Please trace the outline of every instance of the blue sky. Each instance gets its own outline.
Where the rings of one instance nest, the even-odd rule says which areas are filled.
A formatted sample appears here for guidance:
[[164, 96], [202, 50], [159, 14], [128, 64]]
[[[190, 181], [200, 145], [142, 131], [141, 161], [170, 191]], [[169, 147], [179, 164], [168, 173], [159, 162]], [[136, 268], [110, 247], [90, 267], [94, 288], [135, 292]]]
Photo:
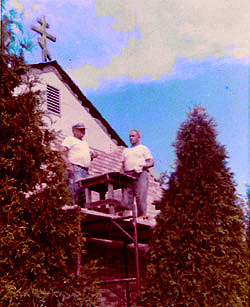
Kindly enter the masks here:
[[203, 105], [218, 124], [218, 139], [221, 144], [225, 145], [229, 156], [228, 165], [234, 173], [239, 192], [244, 194], [244, 185], [249, 182], [249, 81], [250, 31], [250, 0], [172, 0], [168, 1], [158, 0], [52, 0], [9, 0], [8, 5], [23, 13], [25, 28], [33, 38], [35, 45], [32, 54], [26, 54], [27, 63], [37, 63], [41, 61], [41, 51], [37, 43], [38, 35], [29, 29], [31, 25], [37, 25], [37, 18], [45, 17], [50, 26], [47, 32], [58, 38], [56, 43], [48, 42], [48, 48], [53, 60], [57, 60], [87, 97], [98, 109], [128, 145], [128, 129], [137, 128], [142, 131], [144, 144], [150, 148], [155, 160], [155, 168], [157, 172], [170, 171], [175, 159], [174, 149], [171, 145], [175, 140], [177, 131], [180, 125], [187, 117], [186, 113], [195, 105]]

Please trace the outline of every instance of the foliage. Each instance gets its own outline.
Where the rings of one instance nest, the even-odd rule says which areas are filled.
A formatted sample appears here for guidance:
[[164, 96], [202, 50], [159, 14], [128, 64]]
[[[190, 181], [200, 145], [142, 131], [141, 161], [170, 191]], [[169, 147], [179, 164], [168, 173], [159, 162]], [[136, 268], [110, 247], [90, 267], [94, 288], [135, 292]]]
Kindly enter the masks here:
[[166, 189], [168, 187], [169, 177], [169, 173], [168, 175], [167, 171], [160, 173], [159, 179], [157, 179], [157, 183], [158, 181], [160, 185], [163, 189]]
[[250, 199], [250, 185], [246, 184], [245, 187], [246, 185], [246, 196], [248, 199], [249, 201]]
[[[79, 216], [76, 210], [66, 211], [62, 210], [63, 205], [71, 201], [64, 178], [64, 163], [58, 151], [52, 149], [52, 145], [55, 140], [55, 134], [43, 123], [43, 114], [40, 107], [39, 92], [32, 91], [34, 84], [25, 81], [24, 75], [29, 71], [20, 57], [6, 54], [0, 58], [2, 68], [0, 94], [0, 144], [1, 148], [0, 161], [1, 172], [0, 185], [0, 306], [98, 306], [94, 275], [97, 269], [96, 263], [82, 264], [81, 275], [76, 277], [76, 264], [79, 253], [84, 254], [84, 239], [79, 234]], [[15, 89], [25, 82], [25, 89], [17, 97], [13, 94]]]
[[[248, 259], [250, 259], [250, 187], [248, 184], [247, 187], [247, 194], [248, 204], [247, 202], [248, 208], [247, 225], [247, 230], [246, 234], [248, 250]], [[249, 264], [249, 275], [250, 273], [250, 262]], [[250, 279], [249, 282], [250, 284]]]
[[32, 41], [31, 35], [25, 29], [23, 22], [24, 15], [23, 12], [19, 13], [14, 9], [7, 9], [7, 1], [2, 0], [1, 5], [1, 13], [2, 11], [1, 18], [2, 23], [1, 26], [1, 38], [0, 36], [1, 44], [1, 54], [14, 54], [18, 56], [24, 56], [25, 51], [31, 52], [34, 45]]
[[249, 300], [249, 291], [248, 258], [246, 242], [244, 235], [243, 216], [240, 208], [236, 203], [235, 185], [232, 174], [226, 164], [226, 155], [225, 148], [216, 141], [216, 126], [214, 120], [207, 115], [204, 107], [196, 107], [189, 112], [189, 117], [180, 127], [174, 146], [177, 154], [176, 169], [170, 176], [169, 187], [164, 193], [161, 200], [157, 205], [162, 210], [157, 217], [157, 223], [149, 247], [148, 257], [147, 278], [144, 291], [138, 301], [138, 306], [162, 306], [217, 307], [248, 306]]

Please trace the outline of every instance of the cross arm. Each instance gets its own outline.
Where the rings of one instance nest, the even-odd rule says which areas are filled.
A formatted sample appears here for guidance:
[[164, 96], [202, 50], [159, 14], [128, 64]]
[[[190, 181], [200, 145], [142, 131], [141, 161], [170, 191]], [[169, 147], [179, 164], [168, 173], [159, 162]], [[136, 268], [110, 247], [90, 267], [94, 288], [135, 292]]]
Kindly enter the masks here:
[[34, 26], [31, 26], [31, 29], [38, 33], [42, 35], [43, 34], [42, 30]]
[[53, 36], [49, 34], [45, 31], [36, 27], [37, 26], [31, 26], [31, 29], [38, 33], [42, 35], [45, 35], [46, 37], [47, 38], [54, 42], [56, 42], [56, 38]]

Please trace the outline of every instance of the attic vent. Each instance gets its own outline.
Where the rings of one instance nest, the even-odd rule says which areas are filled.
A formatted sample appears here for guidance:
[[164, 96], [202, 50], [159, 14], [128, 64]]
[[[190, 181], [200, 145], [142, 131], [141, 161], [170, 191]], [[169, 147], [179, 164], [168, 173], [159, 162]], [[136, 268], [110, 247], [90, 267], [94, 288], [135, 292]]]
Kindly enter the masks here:
[[56, 114], [60, 114], [60, 102], [59, 89], [53, 87], [49, 85], [47, 85], [47, 109], [52, 112]]

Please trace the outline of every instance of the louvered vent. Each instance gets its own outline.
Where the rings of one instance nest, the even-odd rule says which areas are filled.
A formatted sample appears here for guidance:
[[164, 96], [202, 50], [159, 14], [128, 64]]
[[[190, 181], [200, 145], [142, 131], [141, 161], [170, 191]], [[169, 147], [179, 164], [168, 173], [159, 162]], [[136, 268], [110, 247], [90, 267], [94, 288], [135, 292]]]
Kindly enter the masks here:
[[52, 112], [56, 114], [60, 114], [60, 98], [59, 91], [58, 89], [53, 87], [49, 85], [47, 85], [47, 109]]

